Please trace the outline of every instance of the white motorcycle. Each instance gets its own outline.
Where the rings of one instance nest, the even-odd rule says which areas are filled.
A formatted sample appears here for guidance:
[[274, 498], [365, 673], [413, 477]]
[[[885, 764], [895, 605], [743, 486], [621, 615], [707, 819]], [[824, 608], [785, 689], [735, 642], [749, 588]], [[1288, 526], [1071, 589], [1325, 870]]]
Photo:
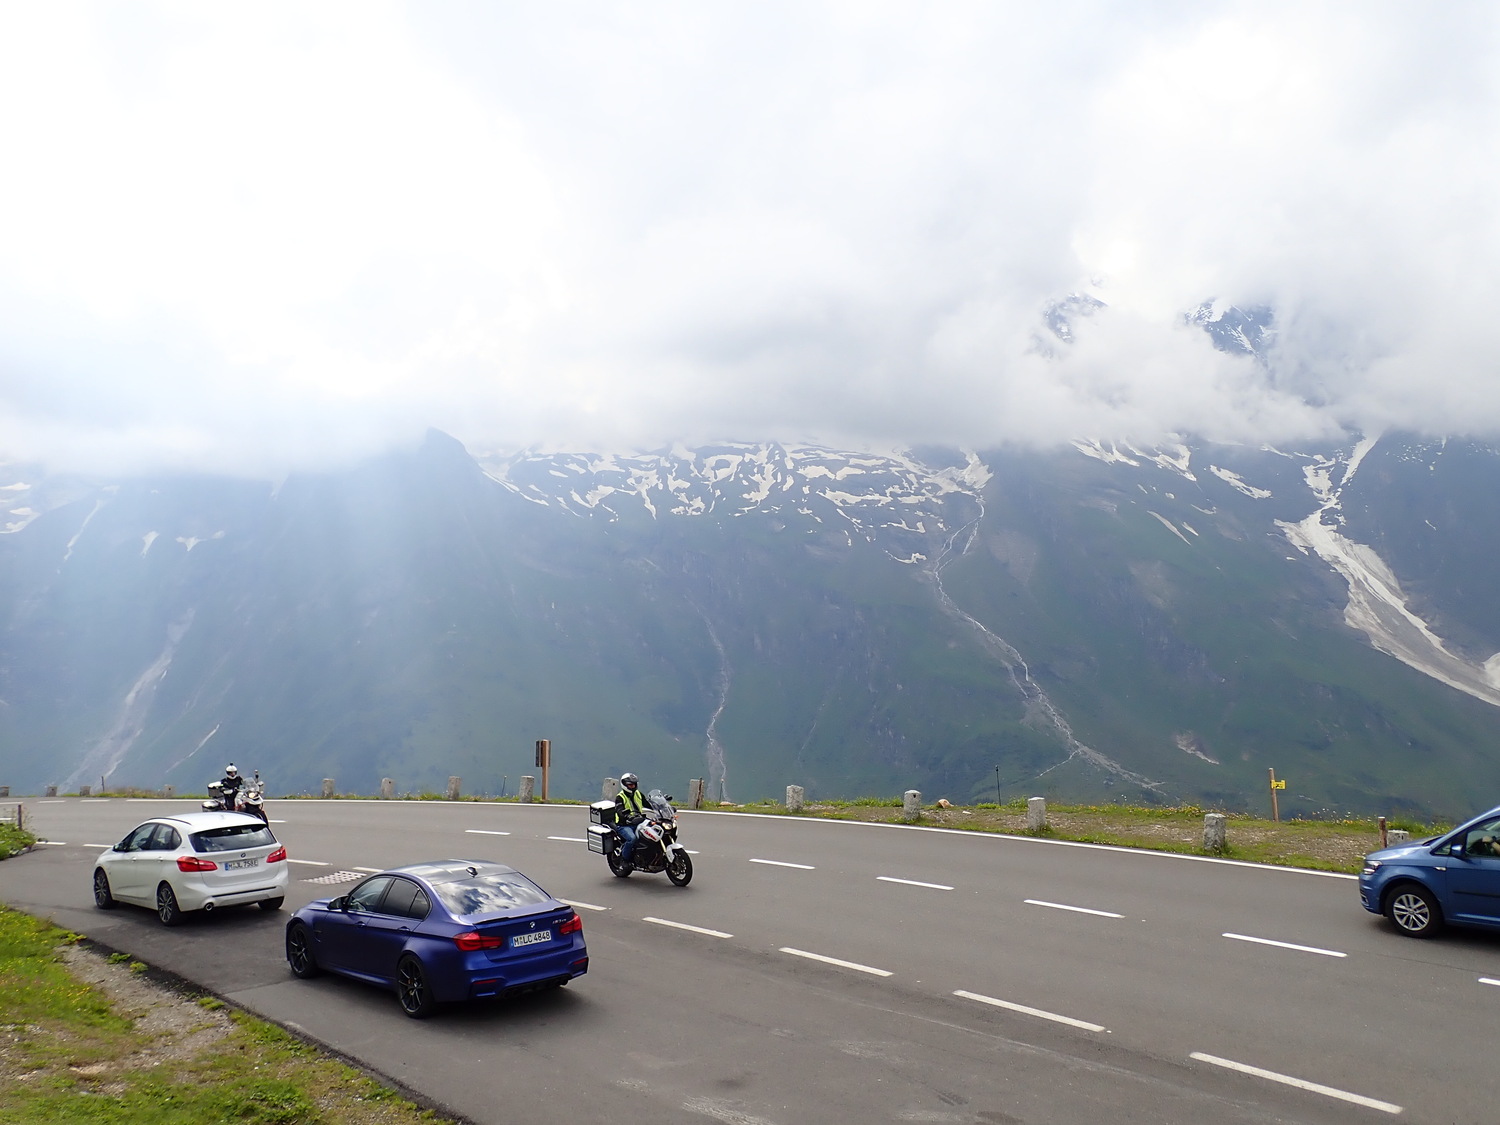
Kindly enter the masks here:
[[693, 870], [690, 854], [677, 842], [677, 817], [668, 797], [659, 790], [652, 790], [647, 795], [643, 821], [636, 828], [636, 839], [630, 862], [620, 857], [623, 841], [616, 823], [617, 807], [613, 801], [598, 801], [590, 806], [590, 822], [587, 832], [587, 844], [591, 851], [604, 855], [612, 873], [619, 878], [627, 878], [632, 872], [665, 873], [674, 886], [685, 887], [692, 878]]

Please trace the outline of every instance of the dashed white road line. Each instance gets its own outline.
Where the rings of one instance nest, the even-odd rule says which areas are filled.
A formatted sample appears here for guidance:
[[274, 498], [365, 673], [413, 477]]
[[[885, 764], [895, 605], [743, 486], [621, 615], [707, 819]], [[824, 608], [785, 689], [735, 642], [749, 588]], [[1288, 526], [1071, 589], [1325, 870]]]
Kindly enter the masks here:
[[1394, 1115], [1404, 1112], [1401, 1106], [1346, 1091], [1211, 1055], [1200, 1052], [1194, 1052], [1189, 1055], [1192, 1059], [1304, 1090]]
[[1094, 1032], [1111, 1033], [1104, 1026], [1043, 1010], [964, 990], [956, 990], [953, 995], [992, 1006]]
[[1482, 977], [1478, 979], [1478, 983], [1495, 986], [1500, 986], [1500, 980]]
[[66, 846], [66, 841], [38, 840], [37, 845]]
[[648, 916], [641, 919], [646, 922], [683, 930], [722, 939], [733, 938], [732, 934], [660, 918]]
[[894, 883], [947, 891], [955, 890], [953, 886], [886, 876], [876, 876], [877, 880]]
[[294, 864], [313, 866], [319, 866], [324, 867], [331, 866], [331, 862], [313, 861], [302, 859], [297, 859], [289, 858], [287, 862]]
[[587, 841], [583, 838], [579, 838], [563, 836], [548, 836], [547, 839], [557, 841], [578, 843]]
[[1040, 900], [1027, 899], [1023, 901], [1027, 904], [1066, 911], [1117, 919], [1125, 917], [1118, 913]]
[[350, 870], [366, 872], [367, 873], [378, 873], [384, 870], [383, 868], [365, 867], [351, 867]]
[[94, 848], [106, 850], [112, 849], [115, 845], [111, 844], [86, 843], [79, 846], [90, 848]]
[[757, 858], [750, 858], [749, 862], [753, 863], [798, 869], [805, 870], [815, 870], [816, 868], [811, 865]]
[[894, 975], [889, 971], [861, 964], [797, 949], [790, 947], [780, 947], [779, 951], [788, 954], [840, 967], [858, 971], [881, 977], [889, 977]]
[[66, 803], [63, 799], [44, 799], [36, 802], [36, 803], [41, 804]]
[[467, 829], [464, 831], [469, 834], [478, 834], [504, 836], [512, 834], [507, 831]]
[[1344, 958], [1348, 956], [1344, 952], [1244, 935], [1226, 932], [1220, 935], [1225, 938], [1297, 951], [1310, 953], [1337, 958]]
[[609, 909], [608, 907], [564, 898], [557, 899], [571, 907], [597, 911], [605, 911]]

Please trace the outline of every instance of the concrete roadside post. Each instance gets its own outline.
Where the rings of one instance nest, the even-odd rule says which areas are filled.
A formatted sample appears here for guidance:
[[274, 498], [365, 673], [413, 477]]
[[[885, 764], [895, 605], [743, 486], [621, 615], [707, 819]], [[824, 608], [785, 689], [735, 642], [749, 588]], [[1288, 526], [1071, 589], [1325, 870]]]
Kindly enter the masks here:
[[804, 798], [805, 794], [804, 787], [789, 784], [786, 789], [786, 807], [789, 812], [801, 812], [804, 808]]
[[1394, 846], [1410, 842], [1410, 834], [1408, 831], [1399, 829], [1390, 829], [1388, 833], [1389, 842], [1389, 846]]
[[321, 795], [323, 799], [332, 799], [335, 794], [335, 780], [331, 778], [323, 778], [321, 788]]
[[172, 799], [175, 794], [175, 786], [168, 784], [163, 786], [162, 791], [163, 798]]
[[9, 798], [10, 794], [10, 787], [7, 785], [3, 786], [0, 786], [0, 798]]
[[601, 790], [601, 800], [614, 800], [619, 793], [621, 788], [620, 782], [617, 779], [610, 777], [604, 779]]
[[1203, 849], [1207, 852], [1219, 853], [1224, 851], [1227, 845], [1226, 816], [1220, 813], [1208, 813], [1204, 816], [1203, 839]]
[[915, 819], [920, 816], [921, 806], [921, 792], [913, 789], [905, 792], [903, 796], [903, 816], [909, 819]]
[[57, 798], [57, 786], [53, 785], [49, 785], [45, 787], [44, 796], [48, 798]]
[[690, 779], [689, 792], [689, 803], [693, 809], [702, 809], [704, 793], [704, 779], [699, 778], [697, 779]]
[[382, 778], [380, 786], [380, 795], [381, 799], [392, 799], [394, 796], [394, 779], [388, 778]]
[[518, 800], [522, 803], [532, 803], [534, 798], [535, 786], [535, 777], [532, 775], [522, 775], [520, 779], [520, 786], [518, 796]]
[[89, 797], [92, 791], [90, 785], [79, 785], [79, 797]]
[[1027, 830], [1031, 832], [1039, 832], [1045, 830], [1047, 826], [1046, 801], [1044, 797], [1032, 797], [1027, 799]]
[[460, 798], [461, 786], [461, 778], [457, 776], [449, 776], [446, 793], [446, 799], [450, 801], [455, 801]]

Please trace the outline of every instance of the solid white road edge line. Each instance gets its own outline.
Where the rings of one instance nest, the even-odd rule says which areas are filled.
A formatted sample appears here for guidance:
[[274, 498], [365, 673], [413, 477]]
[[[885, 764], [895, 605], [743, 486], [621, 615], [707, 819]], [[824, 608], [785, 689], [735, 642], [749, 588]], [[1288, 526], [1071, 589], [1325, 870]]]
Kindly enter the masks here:
[[756, 858], [750, 858], [749, 862], [754, 863], [806, 870], [816, 870], [813, 866], [804, 864], [764, 859]]
[[785, 953], [824, 963], [867, 973], [875, 976], [886, 977], [893, 976], [891, 972], [865, 965], [818, 954], [789, 947], [780, 947], [779, 951]]
[[1404, 1107], [1327, 1086], [1199, 1052], [1192, 1052], [1189, 1058], [1290, 1086], [1392, 1114], [1401, 1114]]
[[1106, 1027], [1054, 1013], [963, 990], [956, 990], [953, 995], [993, 1006], [1095, 1032], [1111, 1033]]
[[1220, 935], [1225, 938], [1315, 954], [1337, 958], [1344, 958], [1348, 955], [1343, 952], [1262, 938], [1226, 932]]
[[316, 866], [331, 866], [332, 863], [320, 861], [312, 861], [301, 859], [288, 858], [287, 862], [294, 864]]
[[953, 886], [886, 876], [876, 876], [877, 880], [900, 884], [947, 891], [955, 890]]
[[579, 908], [597, 911], [605, 911], [609, 909], [608, 907], [559, 897], [559, 901], [575, 908]]
[[552, 840], [566, 842], [571, 842], [578, 843], [587, 841], [583, 838], [579, 838], [562, 836], [548, 836], [547, 839]]
[[1056, 903], [1042, 900], [1025, 899], [1023, 903], [1067, 911], [1117, 919], [1125, 917], [1117, 913]]
[[648, 916], [641, 919], [646, 922], [688, 931], [708, 936], [724, 939], [733, 938], [732, 934], [655, 917]]
[[469, 834], [479, 834], [503, 836], [509, 836], [511, 833], [507, 831], [471, 829], [466, 829], [465, 832]]

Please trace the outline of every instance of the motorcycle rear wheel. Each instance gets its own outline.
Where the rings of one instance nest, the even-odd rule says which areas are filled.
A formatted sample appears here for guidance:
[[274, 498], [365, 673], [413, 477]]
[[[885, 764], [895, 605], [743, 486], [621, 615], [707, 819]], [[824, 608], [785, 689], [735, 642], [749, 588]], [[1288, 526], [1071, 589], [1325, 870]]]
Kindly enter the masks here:
[[685, 850], [679, 850], [675, 856], [668, 864], [665, 869], [667, 875], [672, 884], [679, 887], [685, 887], [691, 880], [693, 872], [691, 858]]
[[618, 878], [628, 878], [634, 867], [629, 863], [622, 861], [620, 857], [620, 850], [617, 846], [606, 853], [606, 858], [611, 871]]

